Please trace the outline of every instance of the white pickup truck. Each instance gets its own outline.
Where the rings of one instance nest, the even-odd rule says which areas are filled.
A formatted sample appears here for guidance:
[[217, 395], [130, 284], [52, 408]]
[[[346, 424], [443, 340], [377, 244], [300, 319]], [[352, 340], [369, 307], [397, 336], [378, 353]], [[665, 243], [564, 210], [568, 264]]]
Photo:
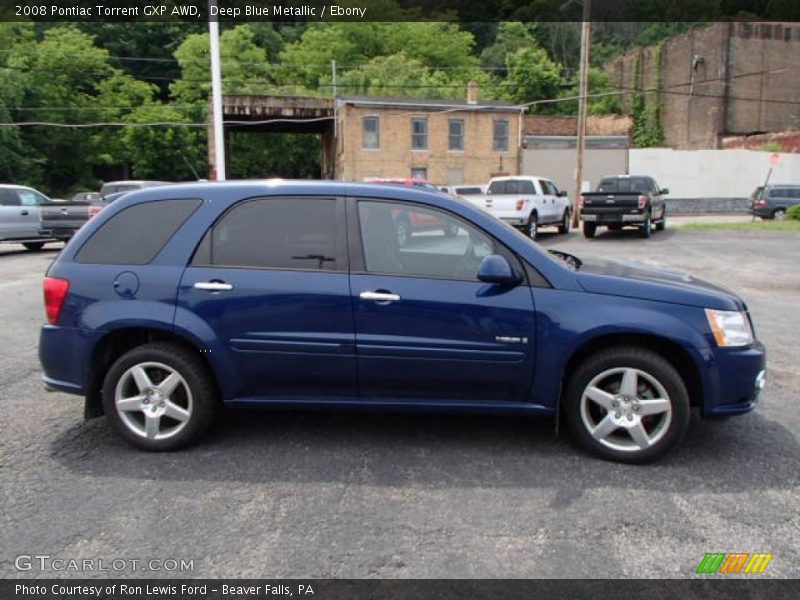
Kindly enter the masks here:
[[482, 201], [484, 209], [494, 216], [522, 230], [532, 239], [536, 238], [540, 226], [557, 225], [559, 233], [567, 233], [570, 228], [570, 204], [566, 191], [559, 191], [552, 181], [543, 177], [531, 176], [509, 176], [491, 178], [485, 196], [475, 198]]

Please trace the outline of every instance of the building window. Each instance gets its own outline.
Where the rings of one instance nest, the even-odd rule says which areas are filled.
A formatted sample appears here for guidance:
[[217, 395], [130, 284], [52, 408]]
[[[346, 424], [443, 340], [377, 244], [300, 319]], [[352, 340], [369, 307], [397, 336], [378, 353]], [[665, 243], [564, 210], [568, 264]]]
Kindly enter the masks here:
[[380, 144], [379, 118], [374, 116], [369, 117], [364, 117], [362, 120], [362, 147], [366, 149], [378, 149]]
[[508, 129], [509, 125], [507, 120], [495, 120], [493, 125], [493, 150], [503, 152], [508, 151]]
[[464, 151], [464, 119], [449, 119], [449, 150], [454, 151]]
[[427, 118], [414, 118], [411, 120], [412, 130], [412, 142], [411, 146], [413, 150], [428, 150], [428, 135]]
[[427, 167], [411, 167], [411, 178], [415, 180], [423, 180], [423, 181], [427, 180]]

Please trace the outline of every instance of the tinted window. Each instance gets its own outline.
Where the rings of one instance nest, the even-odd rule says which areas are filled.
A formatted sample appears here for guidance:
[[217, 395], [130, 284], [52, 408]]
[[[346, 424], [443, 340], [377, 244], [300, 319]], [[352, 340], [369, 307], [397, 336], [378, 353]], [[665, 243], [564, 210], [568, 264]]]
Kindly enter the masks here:
[[770, 198], [800, 198], [800, 188], [774, 188], [770, 190], [769, 195]]
[[101, 188], [100, 192], [102, 196], [103, 195], [121, 192], [134, 190], [141, 189], [142, 186], [138, 184], [104, 184]]
[[200, 199], [171, 199], [133, 205], [123, 210], [99, 227], [79, 251], [76, 257], [77, 262], [86, 263], [143, 265], [151, 262], [171, 237], [197, 208], [203, 203]]
[[506, 194], [525, 194], [532, 195], [536, 194], [536, 190], [532, 181], [523, 179], [517, 180], [511, 179], [513, 180], [501, 180], [492, 182], [487, 191], [487, 194], [503, 195]]
[[483, 192], [480, 187], [455, 187], [454, 190], [456, 194], [463, 195], [481, 195]]
[[597, 191], [610, 193], [641, 192], [654, 191], [651, 179], [642, 177], [633, 177], [629, 178], [607, 178], [602, 180], [599, 185]]
[[[223, 266], [288, 269], [335, 270], [343, 268], [337, 261], [337, 240], [336, 199], [307, 199], [265, 198], [245, 202], [237, 205], [227, 212], [217, 224], [209, 231], [194, 260], [194, 264], [209, 264]], [[203, 244], [208, 248], [208, 254], [204, 257]]]
[[758, 186], [751, 195], [751, 200], [757, 200], [761, 198], [761, 195], [764, 189], [764, 187], [762, 186]]
[[477, 280], [477, 275], [482, 259], [497, 252], [496, 244], [484, 233], [452, 215], [442, 212], [407, 204], [384, 202], [363, 201], [358, 204], [359, 218], [366, 271], [370, 273], [465, 280]]
[[543, 193], [547, 195], [557, 195], [558, 191], [555, 187], [550, 181], [544, 180], [540, 180], [540, 184], [543, 190]]
[[20, 202], [15, 190], [6, 188], [0, 188], [0, 205], [5, 206], [18, 206]]

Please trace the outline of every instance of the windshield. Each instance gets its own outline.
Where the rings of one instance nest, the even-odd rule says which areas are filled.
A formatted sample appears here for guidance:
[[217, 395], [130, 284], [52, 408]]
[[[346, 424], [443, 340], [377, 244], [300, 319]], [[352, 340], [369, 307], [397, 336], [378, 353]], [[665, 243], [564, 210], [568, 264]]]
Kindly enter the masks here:
[[762, 193], [764, 189], [764, 186], [758, 186], [751, 195], [751, 200], [757, 200], [761, 198]]

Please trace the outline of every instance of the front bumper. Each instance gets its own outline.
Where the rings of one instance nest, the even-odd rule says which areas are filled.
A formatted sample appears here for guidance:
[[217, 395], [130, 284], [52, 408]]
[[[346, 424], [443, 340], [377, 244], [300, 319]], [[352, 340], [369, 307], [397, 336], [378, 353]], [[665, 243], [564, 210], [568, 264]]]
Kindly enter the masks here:
[[707, 391], [704, 413], [707, 417], [741, 414], [751, 411], [757, 406], [766, 383], [766, 350], [759, 341], [751, 346], [744, 348], [714, 348], [709, 363], [709, 385], [712, 389]]

